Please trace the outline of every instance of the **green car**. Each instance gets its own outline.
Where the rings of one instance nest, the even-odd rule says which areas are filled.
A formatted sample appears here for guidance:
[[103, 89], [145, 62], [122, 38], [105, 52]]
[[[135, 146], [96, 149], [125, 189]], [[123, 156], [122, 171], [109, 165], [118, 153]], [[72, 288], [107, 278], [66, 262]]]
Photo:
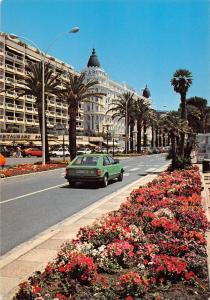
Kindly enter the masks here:
[[105, 188], [108, 184], [109, 180], [117, 178], [119, 181], [123, 181], [123, 172], [124, 172], [122, 164], [117, 159], [113, 159], [113, 157], [108, 154], [85, 154], [77, 156], [67, 167], [66, 170], [66, 175], [65, 177], [68, 181], [70, 185], [72, 185], [77, 182], [93, 182], [97, 183], [98, 182]]

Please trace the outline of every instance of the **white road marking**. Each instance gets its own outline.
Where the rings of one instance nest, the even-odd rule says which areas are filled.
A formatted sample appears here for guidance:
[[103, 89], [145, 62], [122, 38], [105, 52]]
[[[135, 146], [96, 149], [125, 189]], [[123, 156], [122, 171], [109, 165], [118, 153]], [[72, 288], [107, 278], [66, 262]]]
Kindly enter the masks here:
[[130, 166], [123, 166], [124, 169], [126, 169]]
[[130, 169], [129, 171], [135, 171], [141, 169], [137, 167], [137, 168]]
[[49, 190], [59, 187], [64, 186], [67, 184], [65, 183], [66, 184], [62, 184], [55, 186], [51, 187], [41, 190], [26, 194], [20, 196], [5, 200], [1, 202], [0, 203], [1, 204], [2, 204], [16, 200], [22, 198], [32, 195], [43, 192]]
[[157, 169], [155, 168], [150, 168], [145, 171], [147, 172], [151, 172]]
[[131, 173], [125, 173], [122, 175], [128, 177], [130, 174]]

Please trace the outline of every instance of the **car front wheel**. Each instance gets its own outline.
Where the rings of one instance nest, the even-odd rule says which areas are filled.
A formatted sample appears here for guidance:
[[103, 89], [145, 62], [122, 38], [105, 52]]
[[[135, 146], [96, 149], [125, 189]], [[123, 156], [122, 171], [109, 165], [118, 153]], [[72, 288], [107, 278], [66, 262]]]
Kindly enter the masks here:
[[118, 177], [118, 181], [123, 181], [123, 173], [122, 170]]
[[107, 187], [108, 183], [108, 176], [106, 173], [103, 178], [102, 187]]

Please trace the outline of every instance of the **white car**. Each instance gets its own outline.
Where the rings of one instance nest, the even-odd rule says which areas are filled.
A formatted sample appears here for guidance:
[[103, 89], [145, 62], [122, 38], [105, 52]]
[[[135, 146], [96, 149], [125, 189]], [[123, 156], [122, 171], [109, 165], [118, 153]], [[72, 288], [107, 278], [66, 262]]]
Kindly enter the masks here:
[[[63, 148], [61, 147], [56, 150], [51, 151], [51, 155], [54, 157], [64, 156], [63, 155]], [[68, 148], [64, 148], [64, 154], [66, 157], [70, 156], [70, 154]]]
[[88, 148], [81, 148], [77, 151], [77, 155], [84, 154], [90, 154], [93, 152]]

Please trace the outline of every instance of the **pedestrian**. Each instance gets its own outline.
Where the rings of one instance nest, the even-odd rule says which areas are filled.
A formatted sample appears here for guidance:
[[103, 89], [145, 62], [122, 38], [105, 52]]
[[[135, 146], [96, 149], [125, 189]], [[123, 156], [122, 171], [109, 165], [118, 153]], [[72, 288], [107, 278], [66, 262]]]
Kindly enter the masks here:
[[16, 149], [16, 156], [17, 158], [21, 158], [22, 157], [21, 153], [21, 149], [18, 145]]

